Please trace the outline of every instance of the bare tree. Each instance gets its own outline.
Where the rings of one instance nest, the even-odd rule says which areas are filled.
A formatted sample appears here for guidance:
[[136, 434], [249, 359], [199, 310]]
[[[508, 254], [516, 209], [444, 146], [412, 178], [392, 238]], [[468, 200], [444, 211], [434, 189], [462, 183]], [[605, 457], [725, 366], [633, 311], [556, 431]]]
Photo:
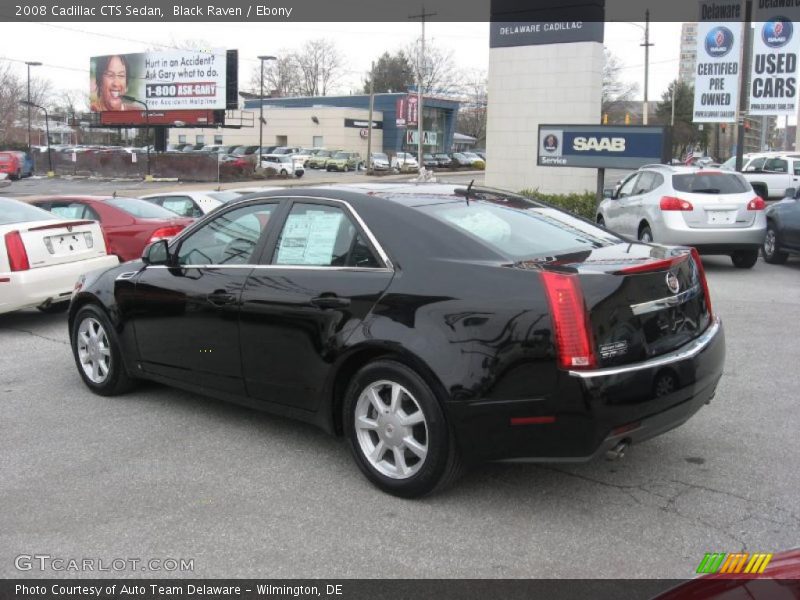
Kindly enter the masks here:
[[[7, 142], [13, 140], [20, 141], [20, 130], [27, 129], [27, 124], [22, 124], [23, 118], [27, 116], [27, 109], [19, 103], [28, 99], [27, 79], [22, 76], [18, 75], [10, 62], [0, 61], [0, 130], [2, 134], [2, 139]], [[30, 101], [41, 106], [47, 106], [52, 90], [52, 86], [49, 80], [41, 78], [31, 78], [30, 83]], [[43, 119], [43, 115], [39, 116], [36, 109], [32, 109], [32, 119], [38, 121]]]
[[[279, 52], [276, 60], [264, 61], [264, 83], [265, 93], [274, 93], [282, 97], [297, 96], [301, 87], [301, 75], [297, 55], [292, 51], [284, 49]], [[250, 88], [255, 93], [260, 93], [261, 77], [260, 69], [262, 65], [258, 65], [252, 70], [250, 81]]]
[[443, 49], [437, 46], [431, 41], [426, 41], [425, 56], [421, 57], [421, 40], [419, 39], [413, 43], [408, 45], [405, 50], [405, 54], [413, 68], [415, 79], [420, 78], [422, 92], [426, 94], [449, 95], [457, 92], [459, 85], [459, 74], [454, 61], [452, 51]]
[[458, 132], [475, 137], [479, 146], [485, 145], [488, 96], [488, 75], [486, 70], [476, 69], [463, 73], [461, 77], [462, 82], [461, 87], [462, 101], [458, 113], [456, 125]]
[[607, 49], [604, 49], [604, 64], [602, 74], [602, 114], [607, 114], [617, 112], [622, 103], [631, 101], [638, 95], [639, 87], [637, 83], [625, 82], [620, 77], [620, 72], [623, 67], [620, 59]]
[[325, 39], [308, 40], [296, 55], [296, 59], [300, 75], [300, 87], [299, 92], [303, 95], [310, 96], [327, 95], [332, 87], [336, 85], [341, 77], [344, 63], [343, 57], [333, 41]]

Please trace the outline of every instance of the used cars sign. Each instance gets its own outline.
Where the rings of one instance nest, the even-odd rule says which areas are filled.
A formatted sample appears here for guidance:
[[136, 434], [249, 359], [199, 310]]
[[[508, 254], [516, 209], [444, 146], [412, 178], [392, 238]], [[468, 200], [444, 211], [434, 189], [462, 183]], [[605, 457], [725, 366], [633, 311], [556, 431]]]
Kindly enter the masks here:
[[646, 164], [663, 162], [667, 157], [668, 145], [664, 127], [650, 126], [638, 127], [630, 126], [568, 125], [540, 125], [537, 165], [545, 166], [634, 169]]

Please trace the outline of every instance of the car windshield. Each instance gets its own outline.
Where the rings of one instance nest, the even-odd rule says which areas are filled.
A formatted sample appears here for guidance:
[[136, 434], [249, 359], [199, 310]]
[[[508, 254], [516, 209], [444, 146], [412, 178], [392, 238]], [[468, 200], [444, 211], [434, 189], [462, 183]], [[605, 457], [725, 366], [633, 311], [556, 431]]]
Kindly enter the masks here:
[[332, 153], [331, 151], [323, 150], [324, 151], [320, 151], [317, 155], [319, 157], [330, 157]]
[[512, 261], [524, 261], [588, 251], [617, 243], [619, 239], [612, 234], [556, 209], [542, 206], [522, 198], [513, 198], [500, 202], [487, 200], [466, 202], [454, 202], [421, 206], [420, 210], [478, 240]]
[[155, 204], [140, 199], [132, 198], [117, 197], [107, 199], [106, 203], [119, 209], [135, 217], [144, 218], [154, 218], [171, 219], [176, 217], [175, 213]]
[[46, 210], [11, 199], [5, 198], [0, 198], [0, 225], [42, 220], [51, 220], [59, 218]]
[[379, 160], [388, 161], [388, 158], [386, 154], [380, 153], [373, 153], [372, 157], [373, 157], [374, 160]]
[[715, 194], [735, 194], [747, 192], [750, 187], [746, 180], [740, 175], [732, 173], [710, 172], [700, 172], [696, 173], [678, 174], [672, 176], [672, 184], [674, 189], [679, 192]]
[[224, 191], [220, 192], [214, 192], [206, 194], [213, 199], [224, 203], [230, 201], [239, 197], [238, 193], [234, 191]]
[[722, 169], [731, 170], [735, 170], [736, 157], [734, 156], [729, 159], [720, 165]]
[[340, 152], [333, 157], [336, 159], [345, 159], [349, 158], [350, 155], [348, 153]]

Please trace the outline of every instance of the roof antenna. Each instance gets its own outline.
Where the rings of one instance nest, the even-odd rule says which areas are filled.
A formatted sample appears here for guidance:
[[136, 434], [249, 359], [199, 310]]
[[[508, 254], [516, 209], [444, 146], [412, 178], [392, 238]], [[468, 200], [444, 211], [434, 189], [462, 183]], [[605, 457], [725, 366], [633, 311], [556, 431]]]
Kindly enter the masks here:
[[469, 196], [475, 180], [473, 179], [472, 179], [469, 184], [466, 191], [465, 197], [467, 206], [469, 206]]

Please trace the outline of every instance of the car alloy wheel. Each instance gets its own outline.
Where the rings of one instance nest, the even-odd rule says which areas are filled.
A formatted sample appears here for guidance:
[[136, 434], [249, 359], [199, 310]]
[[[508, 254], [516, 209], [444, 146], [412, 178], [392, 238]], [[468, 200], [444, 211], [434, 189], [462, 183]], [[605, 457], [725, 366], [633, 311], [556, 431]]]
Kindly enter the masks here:
[[769, 224], [767, 230], [766, 235], [762, 247], [762, 253], [766, 262], [772, 264], [784, 264], [788, 258], [788, 254], [779, 250], [779, 245], [778, 236], [772, 224]]
[[92, 317], [86, 317], [80, 323], [77, 333], [77, 351], [79, 360], [84, 373], [89, 380], [96, 384], [103, 384], [108, 377], [111, 366], [111, 351], [108, 337], [101, 323]]
[[641, 230], [639, 234], [639, 240], [644, 243], [653, 243], [653, 236], [651, 231], [648, 226], [644, 226]]
[[128, 374], [123, 361], [119, 341], [113, 326], [103, 308], [94, 304], [88, 304], [81, 307], [70, 323], [70, 335], [71, 345], [76, 365], [84, 382], [92, 392], [105, 396], [113, 396], [127, 392], [136, 385], [137, 380]]
[[399, 383], [387, 380], [380, 380], [369, 385], [359, 396], [355, 411], [355, 429], [358, 442], [363, 455], [372, 467], [384, 476], [394, 479], [406, 479], [416, 474], [423, 465], [428, 453], [428, 427], [422, 408], [413, 395]]
[[381, 490], [400, 497], [414, 498], [445, 488], [457, 478], [463, 467], [453, 431], [449, 427], [442, 404], [427, 381], [405, 364], [388, 358], [367, 363], [352, 377], [345, 392], [342, 405], [343, 428], [356, 463], [367, 478]]

